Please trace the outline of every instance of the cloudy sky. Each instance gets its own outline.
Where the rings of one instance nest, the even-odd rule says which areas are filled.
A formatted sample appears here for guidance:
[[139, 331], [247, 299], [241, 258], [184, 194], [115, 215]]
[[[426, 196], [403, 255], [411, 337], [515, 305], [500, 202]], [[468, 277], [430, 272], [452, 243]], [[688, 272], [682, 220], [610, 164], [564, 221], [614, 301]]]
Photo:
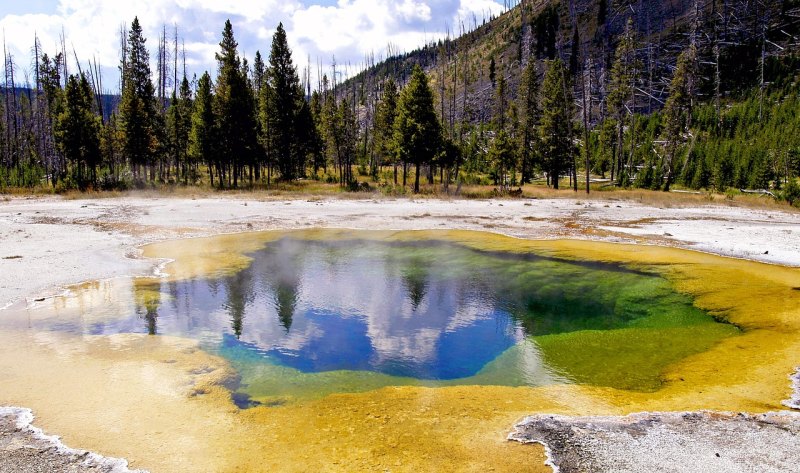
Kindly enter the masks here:
[[339, 64], [361, 64], [368, 53], [382, 58], [389, 43], [397, 51], [409, 51], [443, 35], [445, 30], [475, 16], [480, 23], [483, 17], [502, 11], [502, 0], [180, 0], [5, 0], [0, 3], [0, 27], [18, 70], [30, 68], [34, 34], [38, 35], [45, 52], [55, 53], [62, 28], [66, 36], [68, 49], [74, 48], [81, 60], [96, 57], [106, 72], [106, 83], [116, 82], [116, 67], [119, 61], [119, 29], [137, 16], [144, 29], [152, 57], [162, 25], [177, 25], [185, 44], [188, 72], [200, 74], [205, 70], [216, 73], [215, 55], [225, 20], [230, 18], [241, 51], [251, 60], [257, 49], [268, 55], [271, 38], [279, 22], [283, 22], [297, 63], [304, 67], [310, 57], [313, 64], [319, 62], [328, 68], [334, 55]]

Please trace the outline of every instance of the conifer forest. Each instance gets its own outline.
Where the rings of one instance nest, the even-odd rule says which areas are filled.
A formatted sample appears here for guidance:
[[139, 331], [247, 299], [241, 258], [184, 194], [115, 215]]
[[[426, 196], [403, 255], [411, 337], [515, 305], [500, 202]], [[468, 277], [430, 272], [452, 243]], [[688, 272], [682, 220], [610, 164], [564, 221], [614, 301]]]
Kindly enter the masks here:
[[301, 180], [315, 180], [353, 191], [457, 193], [462, 184], [491, 186], [498, 195], [512, 195], [528, 184], [585, 192], [609, 188], [673, 189], [762, 193], [793, 203], [800, 203], [800, 39], [800, 2], [793, 0], [674, 0], [663, 2], [617, 0], [512, 1], [504, 13], [480, 24], [473, 18], [452, 26], [450, 34], [410, 52], [389, 51], [383, 61], [368, 56], [353, 74], [344, 74], [334, 58], [317, 58], [314, 64], [293, 57], [284, 27], [279, 24], [270, 43], [249, 58], [240, 53], [232, 22], [222, 24], [215, 70], [189, 76], [182, 58], [179, 25], [164, 28], [159, 38], [146, 38], [137, 17], [121, 29], [119, 37], [101, 39], [119, 42], [119, 77], [104, 76], [96, 60], [85, 60], [66, 47], [46, 52], [36, 39], [29, 58], [4, 56], [4, 78], [0, 95], [0, 191], [21, 188], [49, 190], [119, 190], [165, 186], [260, 189]]

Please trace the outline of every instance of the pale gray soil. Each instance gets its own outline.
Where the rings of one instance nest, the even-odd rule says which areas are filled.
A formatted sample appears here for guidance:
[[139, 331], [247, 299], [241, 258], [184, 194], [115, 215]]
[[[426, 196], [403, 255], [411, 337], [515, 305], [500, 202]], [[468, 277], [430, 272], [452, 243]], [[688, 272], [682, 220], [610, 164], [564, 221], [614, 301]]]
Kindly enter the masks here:
[[672, 246], [783, 265], [800, 266], [800, 213], [735, 207], [718, 204], [684, 208], [655, 207], [622, 200], [538, 199], [498, 200], [380, 199], [351, 200], [326, 198], [284, 200], [260, 200], [242, 195], [200, 198], [134, 197], [100, 199], [66, 200], [56, 197], [0, 198], [0, 309], [11, 302], [49, 295], [70, 284], [113, 277], [151, 274], [156, 262], [139, 259], [139, 245], [153, 241], [259, 230], [278, 230], [312, 228], [343, 228], [377, 230], [420, 230], [443, 229], [483, 230], [528, 239], [576, 238], [615, 242]]
[[696, 412], [692, 413], [650, 413], [636, 414], [625, 417], [571, 417], [544, 415], [528, 417], [516, 426], [509, 439], [525, 443], [541, 443], [547, 446], [550, 460], [560, 473], [576, 473], [583, 472], [600, 473], [679, 472], [748, 473], [795, 472], [800, 470], [800, 413], [785, 412], [756, 415]]

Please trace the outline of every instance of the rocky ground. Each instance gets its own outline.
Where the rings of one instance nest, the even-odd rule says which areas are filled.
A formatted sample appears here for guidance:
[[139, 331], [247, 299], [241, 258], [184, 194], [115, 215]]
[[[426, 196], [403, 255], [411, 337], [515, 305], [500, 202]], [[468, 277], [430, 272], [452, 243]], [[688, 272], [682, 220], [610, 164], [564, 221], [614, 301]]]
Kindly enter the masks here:
[[591, 472], [595, 473], [662, 472], [768, 473], [797, 471], [800, 465], [797, 453], [800, 443], [800, 413], [786, 412], [755, 415], [703, 412], [685, 413], [644, 413], [621, 417], [569, 417], [542, 415], [525, 418], [508, 438], [525, 443], [541, 443], [547, 447], [551, 463], [559, 473]]
[[62, 444], [57, 437], [45, 435], [41, 430], [31, 425], [34, 416], [29, 410], [17, 408], [0, 408], [0, 473], [51, 473], [55, 472], [72, 473], [135, 473], [128, 469], [125, 460], [105, 458], [86, 451], [71, 449]]

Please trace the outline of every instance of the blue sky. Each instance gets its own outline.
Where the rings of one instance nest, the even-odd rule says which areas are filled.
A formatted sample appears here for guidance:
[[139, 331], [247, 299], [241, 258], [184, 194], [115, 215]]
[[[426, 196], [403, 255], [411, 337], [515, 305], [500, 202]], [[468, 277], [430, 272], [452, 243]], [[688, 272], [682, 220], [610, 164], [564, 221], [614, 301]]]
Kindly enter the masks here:
[[214, 75], [216, 68], [214, 57], [225, 20], [231, 19], [240, 50], [251, 62], [256, 50], [268, 55], [271, 38], [278, 23], [283, 21], [298, 65], [304, 68], [310, 58], [314, 71], [318, 60], [325, 70], [335, 57], [338, 64], [351, 64], [354, 71], [370, 52], [379, 58], [384, 56], [389, 44], [397, 51], [408, 51], [442, 36], [447, 28], [456, 29], [459, 21], [475, 16], [479, 19], [502, 10], [502, 0], [144, 0], [5, 0], [0, 3], [0, 25], [7, 45], [21, 74], [30, 68], [34, 34], [38, 36], [45, 52], [55, 53], [62, 28], [66, 35], [68, 51], [73, 48], [83, 63], [94, 56], [103, 67], [105, 85], [112, 90], [117, 82], [116, 67], [119, 61], [119, 29], [138, 15], [153, 57], [159, 33], [165, 24], [171, 31], [175, 24], [186, 48], [187, 65], [190, 75], [208, 70]]

